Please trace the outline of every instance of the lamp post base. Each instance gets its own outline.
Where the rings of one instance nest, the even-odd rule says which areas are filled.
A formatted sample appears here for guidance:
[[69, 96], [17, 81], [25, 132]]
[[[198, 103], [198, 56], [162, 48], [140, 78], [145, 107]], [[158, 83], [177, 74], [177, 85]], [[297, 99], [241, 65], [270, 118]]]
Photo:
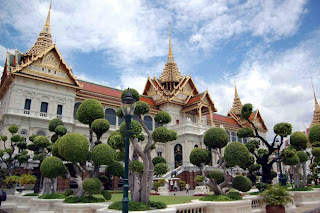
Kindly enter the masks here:
[[287, 182], [287, 179], [283, 174], [279, 174], [279, 182], [281, 186], [285, 186]]

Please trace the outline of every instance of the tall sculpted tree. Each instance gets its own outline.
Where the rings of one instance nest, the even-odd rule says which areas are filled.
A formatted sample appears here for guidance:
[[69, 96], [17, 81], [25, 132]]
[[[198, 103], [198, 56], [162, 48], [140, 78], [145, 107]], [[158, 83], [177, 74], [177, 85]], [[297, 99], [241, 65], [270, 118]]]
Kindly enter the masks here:
[[[169, 130], [165, 127], [158, 127], [152, 132], [148, 129], [142, 117], [149, 112], [150, 108], [149, 104], [143, 101], [139, 101], [140, 97], [139, 93], [133, 89], [129, 89], [135, 99], [137, 100], [134, 114], [138, 116], [138, 121], [132, 120], [130, 130], [130, 141], [133, 147], [133, 151], [131, 161], [129, 166], [130, 170], [129, 175], [129, 185], [131, 196], [131, 201], [149, 202], [151, 189], [153, 184], [154, 168], [152, 161], [151, 152], [155, 147], [156, 143], [167, 143], [165, 142], [176, 140], [177, 136], [176, 131]], [[108, 143], [119, 150], [124, 150], [125, 128], [125, 121], [120, 126], [120, 133], [112, 133]], [[155, 121], [160, 124], [168, 124], [171, 120], [170, 115], [166, 112], [157, 112], [155, 117]], [[123, 117], [121, 110], [117, 110], [117, 116], [121, 118]], [[146, 139], [142, 133], [142, 128], [147, 135]], [[127, 92], [127, 89], [123, 91], [122, 96]], [[142, 162], [139, 162], [139, 156]], [[142, 143], [145, 139], [146, 141]]]
[[315, 184], [318, 184], [318, 175], [319, 169], [317, 168], [320, 164], [320, 124], [319, 124], [310, 128], [309, 134], [308, 136], [310, 144], [311, 142], [312, 148], [312, 152], [310, 168], [312, 172], [314, 179]]
[[[238, 166], [242, 166], [247, 165], [250, 160], [250, 154], [247, 148], [242, 144], [238, 142], [233, 142], [228, 144], [228, 136], [225, 130], [221, 128], [214, 127], [209, 129], [205, 132], [204, 139], [204, 144], [208, 147], [210, 151], [207, 150], [202, 148], [194, 148], [190, 154], [190, 162], [195, 165], [199, 167], [201, 171], [204, 178], [204, 183], [216, 194], [226, 194], [230, 190], [229, 183], [226, 170], [228, 165], [229, 167]], [[240, 176], [235, 180], [234, 187], [241, 191], [247, 191], [251, 189], [252, 183], [250, 179], [242, 176]], [[214, 165], [215, 169], [211, 171], [206, 175], [206, 165], [209, 161], [210, 152], [212, 152], [217, 155], [219, 159], [217, 165]], [[225, 147], [224, 157], [222, 150]]]
[[[237, 131], [237, 136], [242, 138], [251, 137], [255, 138], [260, 139], [267, 148], [261, 148], [258, 140], [252, 140], [247, 143], [246, 146], [251, 153], [255, 156], [257, 163], [262, 166], [262, 182], [270, 184], [272, 183], [272, 176], [271, 172], [272, 166], [277, 160], [276, 158], [270, 160], [270, 156], [277, 150], [281, 147], [284, 141], [284, 138], [291, 134], [292, 130], [292, 125], [288, 123], [279, 123], [274, 126], [274, 130], [275, 136], [271, 144], [260, 135], [256, 126], [249, 118], [253, 111], [251, 104], [244, 104], [241, 111], [241, 117], [247, 121], [251, 126], [250, 128], [246, 127], [242, 128]], [[277, 137], [280, 137], [280, 145], [276, 148], [275, 145]]]

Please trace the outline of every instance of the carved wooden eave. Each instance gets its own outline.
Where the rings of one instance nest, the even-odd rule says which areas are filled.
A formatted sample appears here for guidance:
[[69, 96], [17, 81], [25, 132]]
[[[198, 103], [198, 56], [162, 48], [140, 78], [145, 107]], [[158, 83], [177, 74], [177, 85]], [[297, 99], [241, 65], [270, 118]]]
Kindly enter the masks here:
[[263, 129], [260, 130], [265, 131], [267, 132], [268, 131], [267, 126], [266, 126], [264, 121], [262, 117], [259, 109], [257, 109], [255, 114], [252, 120], [254, 122], [260, 122], [263, 128]]
[[[263, 120], [259, 110], [258, 108], [256, 111], [252, 112], [252, 113], [249, 118], [250, 121], [254, 123], [259, 122], [262, 126], [264, 128], [257, 128], [262, 131], [267, 132], [268, 130], [265, 124], [264, 120]], [[241, 118], [242, 117], [235, 115], [231, 110], [228, 112], [228, 116], [232, 117], [241, 127], [247, 127], [252, 128], [251, 124], [250, 124], [245, 120]]]

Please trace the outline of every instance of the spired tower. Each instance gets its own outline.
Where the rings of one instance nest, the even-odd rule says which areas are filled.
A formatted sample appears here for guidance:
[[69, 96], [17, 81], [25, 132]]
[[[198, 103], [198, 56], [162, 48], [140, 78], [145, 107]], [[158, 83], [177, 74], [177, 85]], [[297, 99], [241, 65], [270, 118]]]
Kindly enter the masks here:
[[316, 96], [315, 91], [313, 86], [313, 82], [312, 84], [314, 97], [315, 103], [315, 108], [313, 116], [313, 118], [310, 128], [314, 126], [315, 125], [320, 124], [320, 109]]
[[232, 108], [231, 109], [231, 110], [235, 115], [240, 117], [241, 116], [241, 112], [242, 106], [241, 101], [238, 95], [236, 84], [237, 83], [233, 83], [235, 84], [235, 95]]

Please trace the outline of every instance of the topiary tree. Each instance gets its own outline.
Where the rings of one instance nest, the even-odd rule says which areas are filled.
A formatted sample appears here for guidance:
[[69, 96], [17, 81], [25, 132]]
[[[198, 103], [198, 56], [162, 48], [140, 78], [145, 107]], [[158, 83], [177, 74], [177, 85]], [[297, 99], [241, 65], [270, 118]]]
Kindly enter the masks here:
[[[221, 128], [214, 127], [209, 129], [205, 132], [204, 139], [204, 144], [208, 147], [210, 151], [201, 148], [194, 148], [190, 154], [190, 162], [195, 165], [204, 168], [200, 170], [204, 179], [204, 183], [216, 194], [226, 194], [230, 189], [229, 183], [226, 170], [227, 166], [232, 167], [238, 165], [238, 166], [247, 165], [250, 160], [250, 155], [248, 149], [242, 144], [238, 142], [228, 143], [228, 136], [225, 130]], [[206, 170], [205, 166], [209, 161], [210, 152], [215, 153], [219, 158], [217, 165], [215, 165], [215, 170], [205, 175]], [[224, 156], [222, 156], [222, 150], [225, 146]]]
[[92, 194], [97, 194], [101, 192], [102, 184], [102, 182], [97, 178], [88, 178], [84, 180], [82, 184], [84, 190], [88, 193], [89, 193], [89, 196], [92, 197]]
[[159, 163], [154, 166], [154, 171], [155, 175], [162, 175], [167, 173], [168, 171], [168, 167], [166, 163]]
[[[148, 129], [143, 119], [143, 115], [149, 113], [150, 105], [145, 102], [139, 101], [140, 97], [137, 91], [133, 89], [129, 89], [137, 101], [134, 113], [137, 117], [138, 122], [132, 119], [130, 129], [130, 142], [133, 146], [132, 161], [130, 164], [141, 159], [144, 166], [144, 170], [139, 172], [132, 165], [129, 174], [129, 186], [131, 194], [131, 201], [138, 201], [146, 203], [150, 201], [150, 194], [153, 183], [154, 167], [151, 156], [151, 152], [155, 147], [157, 143], [167, 143], [165, 142], [176, 140], [177, 136], [175, 132], [164, 127], [158, 127], [152, 132]], [[125, 121], [120, 126], [120, 135], [117, 133], [112, 133], [113, 135], [109, 137], [108, 144], [112, 147], [117, 149], [117, 153], [124, 153], [125, 137]], [[166, 124], [170, 122], [171, 118], [169, 114], [165, 112], [158, 112], [155, 116], [155, 121], [160, 124]], [[123, 117], [122, 111], [118, 109], [117, 114], [119, 118]], [[123, 97], [127, 90], [123, 90], [122, 97]], [[147, 141], [143, 144], [138, 142], [145, 140]], [[147, 137], [142, 134], [142, 129], [143, 129]]]
[[315, 124], [312, 128], [311, 126], [308, 136], [309, 142], [311, 143], [312, 147], [312, 155], [310, 158], [311, 161], [310, 166], [311, 171], [314, 181], [317, 186], [318, 182], [318, 177], [319, 171], [318, 167], [320, 164], [320, 124], [316, 125]]
[[244, 176], [237, 176], [233, 179], [232, 183], [233, 187], [238, 190], [244, 192], [245, 192], [249, 191], [252, 187], [252, 182], [248, 177]]
[[[292, 130], [292, 125], [288, 123], [279, 123], [274, 126], [274, 130], [275, 136], [272, 143], [270, 143], [259, 134], [258, 129], [254, 123], [249, 119], [253, 111], [251, 104], [244, 104], [241, 111], [241, 118], [250, 124], [250, 127], [241, 128], [237, 132], [237, 136], [241, 138], [251, 137], [259, 139], [265, 145], [266, 149], [259, 149], [259, 142], [255, 140], [249, 141], [246, 145], [249, 151], [255, 156], [257, 163], [261, 165], [262, 169], [262, 182], [270, 184], [272, 183], [272, 178], [271, 174], [272, 166], [277, 160], [278, 158], [270, 159], [270, 157], [275, 151], [279, 151], [279, 149], [282, 145], [285, 137], [291, 134]], [[277, 137], [280, 137], [280, 145], [276, 148], [275, 145]]]
[[159, 163], [163, 163], [166, 164], [167, 163], [165, 159], [166, 158], [164, 158], [160, 156], [156, 156], [158, 157], [154, 157], [152, 160], [152, 162], [154, 166]]
[[97, 141], [95, 143], [96, 145], [101, 143], [100, 140], [100, 139], [104, 133], [105, 133], [109, 130], [110, 126], [110, 124], [108, 120], [104, 119], [97, 119], [93, 121], [91, 125], [92, 131], [95, 133], [97, 137]]

